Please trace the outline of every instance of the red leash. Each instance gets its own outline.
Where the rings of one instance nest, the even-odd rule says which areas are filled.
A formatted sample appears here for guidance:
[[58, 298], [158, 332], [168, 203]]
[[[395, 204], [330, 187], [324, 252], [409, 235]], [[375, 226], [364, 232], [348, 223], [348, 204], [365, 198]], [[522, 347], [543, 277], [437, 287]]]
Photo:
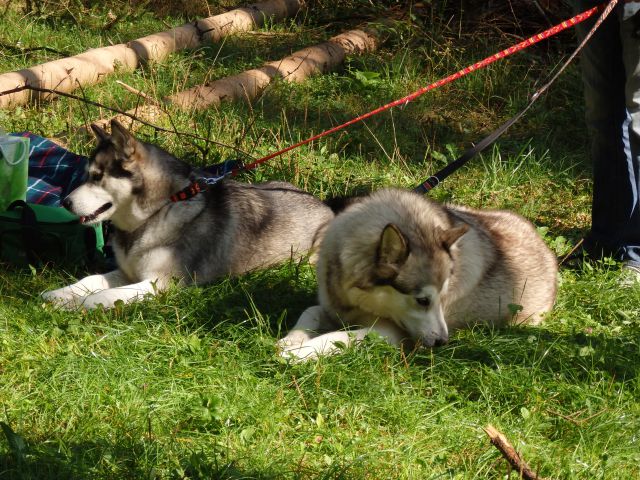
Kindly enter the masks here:
[[336, 132], [391, 108], [405, 104], [434, 89], [442, 86], [487, 66], [494, 62], [527, 48], [541, 41], [551, 37], [586, 20], [605, 8], [604, 4], [590, 9], [547, 30], [504, 50], [486, 58], [449, 76], [420, 89], [409, 95], [380, 107], [337, 126], [254, 161], [239, 168], [233, 170], [233, 176], [241, 171], [252, 169], [269, 160], [296, 148]]

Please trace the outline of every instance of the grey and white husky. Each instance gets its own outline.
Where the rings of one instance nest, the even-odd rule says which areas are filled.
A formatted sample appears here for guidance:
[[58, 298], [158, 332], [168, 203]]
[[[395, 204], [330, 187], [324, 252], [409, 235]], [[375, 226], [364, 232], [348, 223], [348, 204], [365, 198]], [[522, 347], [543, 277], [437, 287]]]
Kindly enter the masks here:
[[192, 184], [200, 176], [197, 170], [158, 147], [138, 140], [116, 121], [111, 122], [111, 136], [99, 127], [92, 126], [99, 143], [88, 164], [88, 180], [64, 198], [63, 205], [87, 224], [111, 219], [114, 228], [113, 245], [118, 269], [104, 275], [92, 275], [63, 288], [43, 293], [45, 299], [70, 308], [78, 307], [93, 308], [100, 304], [109, 308], [117, 301], [131, 302], [164, 289], [175, 278], [182, 284], [207, 283], [221, 276], [239, 274], [305, 254], [314, 246], [319, 228], [334, 217], [331, 209], [312, 196], [285, 182], [269, 182], [254, 185], [225, 180], [183, 201], [170, 201], [171, 196]]
[[512, 212], [481, 210], [440, 204], [412, 192], [395, 189], [380, 190], [350, 205], [327, 226], [318, 255], [317, 272], [320, 305], [305, 310], [292, 330], [279, 343], [281, 356], [305, 359], [336, 352], [340, 346], [359, 341], [370, 331], [377, 332], [392, 344], [409, 343], [431, 346], [447, 343], [450, 331], [477, 323], [500, 326], [508, 322], [537, 324], [553, 306], [556, 294], [557, 274], [556, 257], [547, 247], [530, 222]]

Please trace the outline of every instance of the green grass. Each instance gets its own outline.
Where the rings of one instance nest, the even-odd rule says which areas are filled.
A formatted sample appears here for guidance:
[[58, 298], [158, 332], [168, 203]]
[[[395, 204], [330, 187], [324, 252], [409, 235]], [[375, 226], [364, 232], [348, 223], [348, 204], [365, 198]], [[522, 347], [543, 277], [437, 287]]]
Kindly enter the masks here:
[[[557, 306], [542, 327], [480, 328], [456, 333], [447, 346], [405, 353], [373, 338], [341, 355], [302, 365], [283, 364], [276, 356], [275, 343], [315, 299], [315, 274], [311, 265], [292, 263], [207, 286], [171, 290], [154, 299], [108, 311], [64, 312], [42, 304], [37, 293], [63, 285], [85, 272], [46, 267], [30, 272], [4, 268], [0, 274], [0, 420], [6, 426], [0, 438], [0, 479], [128, 478], [455, 479], [507, 479], [508, 468], [481, 429], [490, 422], [503, 431], [532, 467], [548, 478], [577, 479], [639, 479], [640, 458], [640, 288], [619, 288], [619, 266], [607, 261], [577, 270], [562, 269]], [[246, 176], [245, 180], [286, 179], [323, 198], [393, 185], [412, 187], [522, 107], [537, 81], [548, 73], [563, 53], [539, 48], [495, 65], [345, 132], [294, 151]], [[343, 70], [296, 85], [276, 84], [254, 105], [230, 104], [196, 114], [172, 113], [177, 129], [237, 146], [257, 157], [405, 94], [510, 44], [510, 38], [493, 30], [467, 33], [457, 23], [417, 16], [416, 24], [396, 33], [378, 53], [348, 60]], [[589, 227], [590, 186], [584, 125], [578, 68], [572, 67], [537, 106], [494, 147], [435, 190], [432, 196], [473, 206], [511, 208], [532, 219], [560, 257], [573, 247]], [[159, 98], [207, 79], [238, 73], [350, 27], [330, 18], [329, 1], [321, 15], [264, 29], [270, 36], [246, 35], [193, 52], [177, 53], [166, 62], [116, 77]], [[14, 9], [4, 16], [0, 42], [28, 46], [47, 45], [76, 54], [90, 47], [132, 39], [188, 20], [177, 16], [159, 20], [142, 8], [108, 33], [86, 27], [106, 21], [106, 12], [96, 9], [76, 23], [64, 15], [24, 16]], [[4, 129], [51, 135], [107, 113], [62, 98], [46, 105], [0, 112]], [[233, 156], [232, 150], [209, 148], [206, 142], [145, 129], [140, 134], [198, 165]], [[115, 85], [115, 77], [83, 91], [88, 97], [122, 109], [135, 106], [136, 98]], [[50, 52], [18, 56], [0, 53], [0, 73], [51, 59]], [[74, 140], [70, 148], [88, 154], [90, 141]]]

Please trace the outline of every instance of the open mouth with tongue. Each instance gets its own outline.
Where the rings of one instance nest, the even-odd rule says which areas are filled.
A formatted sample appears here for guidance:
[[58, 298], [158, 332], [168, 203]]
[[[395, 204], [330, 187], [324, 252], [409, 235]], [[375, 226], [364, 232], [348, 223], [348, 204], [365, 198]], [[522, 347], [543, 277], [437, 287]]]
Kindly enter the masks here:
[[110, 209], [113, 203], [109, 202], [101, 206], [96, 211], [89, 215], [85, 216], [79, 216], [79, 222], [82, 224], [90, 223], [96, 220], [98, 216]]

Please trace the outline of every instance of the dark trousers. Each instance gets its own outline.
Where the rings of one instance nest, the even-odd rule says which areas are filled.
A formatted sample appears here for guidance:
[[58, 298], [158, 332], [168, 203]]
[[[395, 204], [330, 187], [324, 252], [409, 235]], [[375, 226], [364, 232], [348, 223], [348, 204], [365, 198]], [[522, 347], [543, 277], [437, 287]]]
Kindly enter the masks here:
[[[594, 257], [608, 256], [640, 266], [640, 29], [640, 21], [634, 15], [640, 11], [640, 2], [626, 3], [621, 3], [586, 45], [580, 56], [586, 104], [586, 120], [591, 146], [591, 154], [593, 165], [594, 187], [592, 209], [592, 228], [585, 241], [585, 250]], [[582, 11], [600, 3], [601, 1], [573, 0], [576, 11]], [[578, 27], [578, 34], [581, 40], [594, 22], [586, 22]]]

